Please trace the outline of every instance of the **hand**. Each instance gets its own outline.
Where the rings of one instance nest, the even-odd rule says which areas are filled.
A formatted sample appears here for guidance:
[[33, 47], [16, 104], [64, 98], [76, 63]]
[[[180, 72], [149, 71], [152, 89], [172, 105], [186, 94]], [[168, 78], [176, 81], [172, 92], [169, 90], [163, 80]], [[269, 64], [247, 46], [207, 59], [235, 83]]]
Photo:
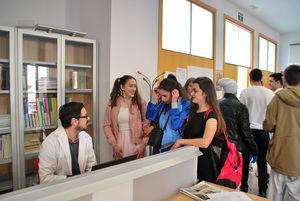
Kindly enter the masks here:
[[135, 149], [134, 153], [137, 154], [138, 154], [137, 157], [137, 159], [142, 158], [144, 155], [145, 150], [145, 146], [141, 145], [140, 145]]
[[153, 129], [154, 129], [154, 126], [149, 126], [149, 127], [145, 129], [143, 133], [144, 135], [144, 137], [148, 137]]
[[249, 162], [253, 163], [252, 164], [256, 163], [257, 159], [257, 156], [250, 155], [249, 158]]
[[175, 90], [172, 90], [171, 94], [172, 92], [172, 102], [177, 102], [178, 100], [179, 95], [179, 91], [177, 89], [173, 89]]
[[180, 147], [181, 145], [179, 140], [178, 139], [172, 147], [171, 150], [173, 150]]
[[118, 145], [114, 145], [116, 146], [113, 146], [113, 157], [114, 159], [118, 159], [123, 158], [123, 155], [121, 147], [118, 146]]
[[155, 98], [156, 100], [159, 96], [159, 91], [158, 87], [155, 87], [152, 92], [154, 100]]

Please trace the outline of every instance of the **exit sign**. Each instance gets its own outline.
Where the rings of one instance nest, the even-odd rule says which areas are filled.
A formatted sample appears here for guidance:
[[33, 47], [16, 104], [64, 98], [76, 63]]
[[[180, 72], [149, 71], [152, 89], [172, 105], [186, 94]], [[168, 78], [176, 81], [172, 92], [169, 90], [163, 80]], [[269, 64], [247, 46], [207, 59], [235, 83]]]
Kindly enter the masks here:
[[243, 22], [243, 13], [239, 12], [238, 13], [238, 20], [242, 22]]

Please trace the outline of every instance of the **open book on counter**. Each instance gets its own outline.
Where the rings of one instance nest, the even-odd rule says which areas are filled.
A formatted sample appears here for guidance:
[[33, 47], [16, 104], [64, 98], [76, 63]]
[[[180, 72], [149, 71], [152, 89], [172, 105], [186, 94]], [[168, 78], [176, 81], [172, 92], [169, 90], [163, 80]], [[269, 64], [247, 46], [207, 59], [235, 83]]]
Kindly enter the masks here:
[[185, 188], [180, 188], [180, 192], [196, 200], [201, 201], [225, 201], [223, 200], [230, 201], [251, 201], [251, 199], [243, 193], [238, 191], [230, 192], [229, 192], [225, 190], [209, 184], [204, 181], [201, 182], [191, 187]]

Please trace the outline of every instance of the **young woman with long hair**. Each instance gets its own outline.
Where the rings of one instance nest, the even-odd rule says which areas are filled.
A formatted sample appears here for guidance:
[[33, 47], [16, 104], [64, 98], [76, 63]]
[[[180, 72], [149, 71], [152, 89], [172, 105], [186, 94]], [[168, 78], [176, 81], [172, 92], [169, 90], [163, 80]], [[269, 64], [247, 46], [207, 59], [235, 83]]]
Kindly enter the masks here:
[[200, 181], [204, 180], [207, 181], [215, 182], [215, 177], [212, 165], [211, 154], [209, 149], [212, 141], [215, 135], [220, 134], [226, 130], [226, 125], [221, 113], [218, 101], [217, 100], [214, 84], [209, 78], [205, 77], [198, 77], [193, 82], [191, 97], [191, 109], [189, 119], [186, 127], [184, 131], [184, 137], [187, 139], [180, 139], [176, 141], [172, 148], [173, 149], [180, 147], [182, 145], [189, 145], [198, 147], [203, 154], [198, 159], [198, 165], [197, 176]]
[[[166, 78], [160, 82], [159, 86], [153, 90], [153, 102], [149, 102], [147, 108], [146, 118], [153, 122], [158, 118], [158, 123], [160, 128], [162, 129], [165, 127], [160, 149], [154, 147], [154, 154], [170, 150], [172, 146], [176, 141], [177, 139], [181, 139], [182, 137], [184, 126], [185, 121], [188, 117], [190, 105], [190, 101], [186, 100], [181, 86], [175, 79], [171, 78]], [[161, 101], [158, 105], [155, 103], [159, 97]], [[149, 132], [144, 135], [150, 134]]]
[[150, 122], [145, 118], [146, 110], [146, 102], [140, 97], [137, 86], [136, 79], [129, 75], [123, 75], [125, 76], [116, 79], [110, 96], [110, 100], [107, 107], [105, 115], [103, 124], [104, 132], [107, 138], [108, 143], [112, 146], [113, 150], [113, 155], [114, 159], [122, 158], [136, 153], [138, 154], [137, 158], [140, 158], [144, 156], [144, 152], [148, 141], [148, 137], [143, 137], [143, 130], [147, 128]]

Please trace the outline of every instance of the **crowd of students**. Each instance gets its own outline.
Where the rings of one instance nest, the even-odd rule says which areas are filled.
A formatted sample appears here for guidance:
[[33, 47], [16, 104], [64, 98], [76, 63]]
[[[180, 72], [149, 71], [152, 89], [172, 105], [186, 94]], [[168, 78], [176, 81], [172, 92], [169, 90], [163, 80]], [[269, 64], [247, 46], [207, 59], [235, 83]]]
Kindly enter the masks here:
[[[260, 196], [266, 197], [267, 187], [270, 179], [269, 199], [282, 200], [286, 189], [291, 199], [300, 200], [300, 162], [297, 158], [300, 153], [300, 86], [300, 66], [294, 65], [286, 68], [284, 72], [284, 78], [287, 88], [280, 91], [272, 87], [276, 94], [262, 85], [262, 72], [258, 69], [253, 69], [250, 73], [250, 87], [243, 90], [239, 99], [236, 97], [237, 85], [235, 81], [227, 78], [220, 79], [217, 84], [224, 89], [224, 97], [218, 101], [216, 94], [216, 88], [211, 80], [206, 77], [192, 78], [188, 79], [184, 87], [177, 81], [175, 76], [171, 75], [161, 81], [158, 87], [154, 88], [152, 98], [147, 105], [138, 92], [136, 79], [129, 75], [125, 75], [115, 80], [105, 114], [103, 125], [104, 133], [113, 150], [113, 158], [117, 159], [136, 154], [138, 158], [143, 158], [151, 131], [155, 128], [163, 129], [163, 135], [160, 147], [154, 147], [153, 153], [156, 154], [178, 148], [182, 146], [189, 145], [198, 147], [203, 154], [198, 159], [197, 179], [214, 182], [215, 178], [210, 157], [218, 157], [215, 153], [211, 155], [209, 149], [214, 137], [226, 131], [230, 141], [234, 143], [243, 156], [244, 164], [242, 182], [240, 189], [247, 192], [248, 184], [249, 162], [257, 160], [259, 178], [258, 180]], [[59, 116], [65, 123], [46, 138], [42, 145], [40, 156], [40, 172], [41, 182], [46, 182], [89, 171], [96, 162], [91, 146], [92, 142], [85, 132], [88, 116], [83, 105], [76, 106], [77, 102], [63, 105], [60, 109]], [[270, 86], [275, 86], [280, 76], [276, 74], [270, 77]], [[267, 159], [272, 169], [270, 178], [267, 172]], [[271, 141], [268, 132], [275, 132]]]

